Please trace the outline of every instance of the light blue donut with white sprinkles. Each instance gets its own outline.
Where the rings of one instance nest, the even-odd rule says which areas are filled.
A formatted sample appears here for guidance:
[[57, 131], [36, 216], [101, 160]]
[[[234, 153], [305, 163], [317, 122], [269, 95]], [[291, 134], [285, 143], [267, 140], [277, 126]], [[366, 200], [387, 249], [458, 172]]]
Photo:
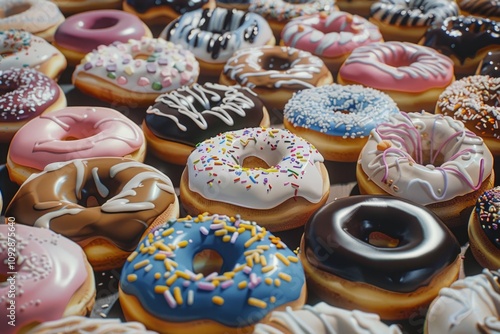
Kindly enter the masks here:
[[346, 138], [363, 138], [369, 136], [370, 132], [379, 124], [388, 121], [390, 116], [400, 112], [396, 104], [389, 95], [377, 90], [359, 85], [346, 85], [332, 84], [319, 87], [301, 90], [292, 97], [284, 107], [284, 118], [295, 127], [301, 127], [329, 135]]

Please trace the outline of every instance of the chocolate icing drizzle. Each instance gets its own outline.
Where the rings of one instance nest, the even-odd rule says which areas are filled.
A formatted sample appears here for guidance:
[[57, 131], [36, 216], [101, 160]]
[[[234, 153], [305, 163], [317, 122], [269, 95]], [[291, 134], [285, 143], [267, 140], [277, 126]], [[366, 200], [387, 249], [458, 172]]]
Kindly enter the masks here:
[[[428, 284], [436, 274], [455, 261], [460, 253], [460, 246], [455, 238], [442, 222], [430, 211], [409, 201], [389, 196], [369, 196], [361, 195], [337, 199], [317, 211], [306, 224], [304, 237], [306, 257], [311, 264], [319, 269], [351, 281], [369, 284], [391, 291], [404, 293], [411, 292]], [[377, 231], [399, 241], [396, 247], [374, 246], [368, 242], [370, 234]]]

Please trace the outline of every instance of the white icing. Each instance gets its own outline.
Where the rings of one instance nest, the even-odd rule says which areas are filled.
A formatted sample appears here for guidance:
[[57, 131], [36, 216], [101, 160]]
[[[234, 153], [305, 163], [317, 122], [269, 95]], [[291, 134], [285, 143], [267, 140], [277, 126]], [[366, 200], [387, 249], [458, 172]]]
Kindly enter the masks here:
[[249, 11], [257, 13], [265, 17], [269, 17], [279, 21], [285, 21], [295, 17], [312, 14], [320, 12], [329, 12], [336, 11], [335, 0], [304, 0], [300, 1], [278, 0], [252, 0], [249, 7]]
[[[2, 15], [0, 18], [0, 30], [15, 29], [24, 30], [33, 33], [41, 33], [48, 29], [55, 27], [65, 20], [64, 16], [56, 5], [50, 1], [42, 0], [2, 0], [0, 3], [0, 12]], [[24, 11], [16, 12], [23, 7]], [[6, 13], [11, 13], [11, 15], [6, 15]]]

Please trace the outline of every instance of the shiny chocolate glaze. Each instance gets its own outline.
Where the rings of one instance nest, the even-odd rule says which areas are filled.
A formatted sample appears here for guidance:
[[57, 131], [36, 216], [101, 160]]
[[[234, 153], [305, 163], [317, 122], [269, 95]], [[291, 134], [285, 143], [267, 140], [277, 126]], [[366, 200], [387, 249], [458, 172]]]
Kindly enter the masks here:
[[187, 1], [183, 0], [126, 0], [127, 4], [135, 9], [138, 13], [144, 13], [150, 9], [161, 6], [167, 6], [171, 8], [178, 13], [181, 14], [200, 8], [201, 8], [209, 2], [209, 0], [191, 0]]
[[[322, 270], [350, 281], [361, 282], [394, 292], [408, 293], [426, 285], [442, 270], [456, 260], [460, 253], [460, 246], [455, 238], [442, 222], [430, 211], [409, 201], [389, 196], [376, 196], [360, 195], [337, 199], [317, 211], [306, 224], [304, 237], [305, 245], [305, 255], [312, 265]], [[374, 246], [368, 242], [371, 232], [382, 233], [397, 241], [398, 245], [394, 247]]]
[[476, 74], [484, 75], [488, 75], [492, 77], [500, 77], [500, 51], [491, 51], [487, 53], [487, 54], [482, 60], [478, 68], [478, 73]]

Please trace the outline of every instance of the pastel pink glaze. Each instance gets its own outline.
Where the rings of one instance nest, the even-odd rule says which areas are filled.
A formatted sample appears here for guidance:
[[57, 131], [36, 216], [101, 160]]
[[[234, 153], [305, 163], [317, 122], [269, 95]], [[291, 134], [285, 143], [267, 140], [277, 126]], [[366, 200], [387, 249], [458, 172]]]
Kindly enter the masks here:
[[100, 45], [109, 45], [117, 41], [126, 42], [130, 39], [140, 39], [147, 34], [147, 29], [142, 21], [135, 15], [119, 10], [94, 10], [73, 15], [67, 18], [58, 28], [55, 33], [54, 37], [55, 43], [67, 49], [83, 53], [88, 53], [95, 49]]
[[[82, 285], [88, 277], [86, 270], [84, 254], [80, 246], [66, 238], [47, 229], [37, 228], [19, 224], [14, 224], [15, 231], [9, 230], [10, 225], [2, 224], [0, 228], [0, 275], [12, 276], [10, 272], [15, 272], [15, 297], [9, 296], [10, 285], [8, 281], [0, 283], [0, 316], [2, 320], [2, 334], [16, 333], [20, 328], [33, 322], [42, 322], [54, 320], [61, 318], [72, 296]], [[8, 253], [9, 232], [15, 238], [16, 242], [14, 247], [16, 252], [14, 268], [12, 269], [7, 265]], [[7, 325], [10, 300], [15, 300], [15, 327]]]
[[410, 92], [422, 92], [434, 88], [447, 87], [454, 78], [453, 63], [451, 59], [428, 47], [406, 42], [389, 41], [391, 42], [378, 42], [356, 48], [346, 60], [339, 70], [339, 77], [345, 80], [377, 89]]
[[18, 131], [12, 140], [9, 149], [10, 159], [17, 164], [41, 170], [50, 163], [67, 161], [79, 158], [104, 157], [104, 156], [121, 157], [129, 155], [139, 149], [143, 144], [145, 139], [140, 127], [121, 113], [113, 109], [98, 107], [68, 107], [60, 110], [41, 115], [31, 120]]

